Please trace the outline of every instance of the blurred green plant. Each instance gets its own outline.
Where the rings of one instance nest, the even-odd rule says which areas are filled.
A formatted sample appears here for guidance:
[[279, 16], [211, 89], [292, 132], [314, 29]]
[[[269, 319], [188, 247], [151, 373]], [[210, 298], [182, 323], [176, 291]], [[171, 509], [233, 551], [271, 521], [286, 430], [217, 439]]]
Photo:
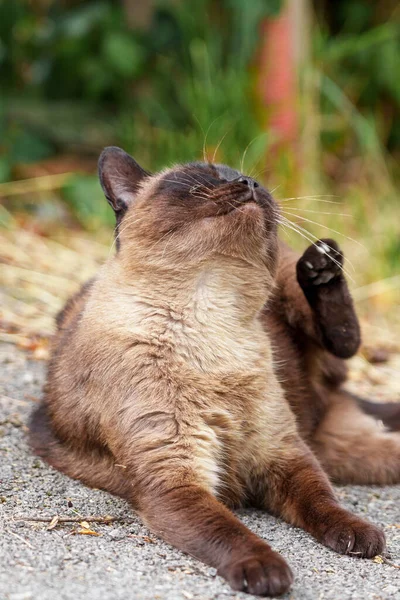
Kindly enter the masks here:
[[[0, 181], [9, 181], [19, 163], [32, 163], [66, 152], [94, 158], [107, 143], [122, 145], [149, 169], [204, 156], [241, 167], [264, 179], [272, 187], [279, 185], [277, 196], [327, 193], [346, 198], [346, 211], [354, 216], [346, 222], [338, 214], [323, 216], [325, 206], [314, 199], [302, 199], [295, 220], [317, 235], [324, 235], [326, 225], [360, 240], [378, 239], [365, 279], [389, 275], [395, 271], [400, 239], [398, 220], [392, 218], [399, 206], [395, 188], [399, 175], [400, 121], [400, 52], [399, 9], [396, 1], [341, 0], [313, 2], [317, 16], [312, 27], [312, 50], [302, 69], [300, 98], [303, 132], [300, 142], [301, 168], [287, 154], [274, 163], [274, 173], [268, 172], [268, 149], [273, 140], [261, 123], [255, 90], [257, 44], [262, 19], [279, 14], [281, 0], [198, 0], [191, 2], [155, 1], [152, 21], [146, 29], [130, 28], [121, 4], [110, 0], [18, 1], [0, 0], [0, 73], [2, 97], [0, 108]], [[113, 221], [93, 176], [78, 174], [61, 187], [61, 197], [81, 224], [92, 229]], [[323, 228], [303, 220], [308, 216], [320, 222]], [[343, 207], [332, 206], [331, 212], [343, 212]], [[316, 217], [300, 210], [318, 211]], [[361, 250], [360, 261], [366, 260]]]

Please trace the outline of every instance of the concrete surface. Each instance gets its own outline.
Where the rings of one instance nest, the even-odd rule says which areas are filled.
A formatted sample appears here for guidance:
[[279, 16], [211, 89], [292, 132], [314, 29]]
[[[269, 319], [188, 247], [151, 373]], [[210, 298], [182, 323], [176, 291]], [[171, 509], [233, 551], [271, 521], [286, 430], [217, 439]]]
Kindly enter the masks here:
[[[253, 597], [231, 591], [227, 584], [210, 568], [186, 556], [155, 538], [132, 513], [127, 504], [102, 492], [91, 490], [53, 470], [31, 455], [26, 443], [26, 425], [29, 414], [40, 396], [45, 370], [45, 363], [29, 360], [29, 356], [9, 344], [2, 344], [0, 351], [0, 600], [129, 600], [133, 599], [204, 600], [231, 598], [248, 599]], [[255, 511], [240, 511], [239, 516], [252, 530], [265, 539], [288, 560], [295, 574], [295, 584], [285, 599], [302, 600], [373, 600], [400, 599], [400, 569], [392, 565], [340, 556], [323, 547], [302, 531], [291, 527], [267, 514]], [[358, 514], [366, 517], [385, 529], [392, 564], [400, 564], [400, 486], [382, 488], [350, 487], [337, 489], [343, 504]], [[107, 524], [90, 524], [99, 536], [78, 534], [79, 524], [63, 524], [47, 531], [48, 523], [28, 522], [27, 517], [54, 517], [110, 515], [134, 520]]]

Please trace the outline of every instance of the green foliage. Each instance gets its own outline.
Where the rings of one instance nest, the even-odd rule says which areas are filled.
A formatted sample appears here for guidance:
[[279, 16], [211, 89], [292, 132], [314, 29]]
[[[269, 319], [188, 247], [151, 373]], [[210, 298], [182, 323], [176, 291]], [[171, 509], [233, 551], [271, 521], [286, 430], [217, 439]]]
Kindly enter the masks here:
[[[400, 120], [400, 33], [395, 0], [372, 2], [365, 0], [321, 0], [313, 3], [317, 15], [312, 28], [312, 54], [301, 70], [301, 91], [302, 121], [308, 133], [300, 141], [301, 169], [289, 154], [274, 160], [274, 173], [268, 173], [268, 149], [273, 141], [266, 127], [266, 117], [260, 113], [256, 95], [256, 58], [261, 19], [279, 14], [283, 0], [201, 0], [175, 2], [158, 0], [150, 26], [141, 30], [129, 27], [123, 11], [123, 3], [110, 0], [18, 1], [0, 0], [0, 81], [3, 103], [0, 107], [0, 182], [10, 179], [19, 163], [34, 163], [58, 153], [77, 153], [93, 158], [107, 143], [126, 147], [146, 168], [153, 169], [176, 162], [206, 157], [232, 164], [265, 179], [273, 187], [278, 184], [280, 197], [290, 189], [296, 193], [332, 193], [346, 199], [348, 209], [355, 217], [347, 229], [340, 217], [315, 215], [317, 220], [340, 231], [346, 229], [353, 238], [380, 237], [367, 277], [389, 275], [396, 267], [400, 238], [397, 221], [393, 219], [398, 201], [393, 187], [399, 176]], [[62, 188], [61, 196], [80, 223], [92, 229], [112, 222], [112, 213], [106, 206], [95, 177], [79, 175]], [[319, 205], [309, 200], [301, 208], [318, 211]], [[327, 233], [314, 228], [316, 235]]]
[[[136, 111], [128, 110], [122, 120], [120, 138], [125, 146], [145, 161], [148, 167], [158, 168], [166, 163], [202, 158], [204, 148], [218, 159], [239, 165], [244, 150], [250, 141], [258, 137], [247, 154], [247, 167], [252, 169], [263, 154], [267, 144], [267, 135], [260, 135], [260, 125], [254, 109], [254, 94], [252, 77], [248, 67], [253, 57], [258, 39], [259, 23], [263, 17], [276, 13], [280, 3], [266, 0], [256, 0], [251, 3], [228, 0], [219, 4], [219, 12], [213, 12], [214, 3], [207, 0], [201, 0], [194, 3], [182, 3], [170, 6], [165, 3], [156, 12], [148, 38], [152, 51], [151, 75], [143, 88], [135, 97]], [[218, 145], [225, 135], [226, 144]]]
[[140, 75], [144, 65], [145, 48], [135, 41], [124, 20], [120, 9], [108, 1], [98, 2], [81, 2], [67, 11], [59, 2], [51, 2], [47, 13], [32, 10], [31, 3], [25, 1], [13, 3], [3, 0], [0, 4], [0, 37], [3, 50], [0, 63], [2, 80], [9, 89], [23, 89], [32, 95], [47, 99], [63, 99], [70, 98], [97, 101], [121, 101], [127, 81]]
[[[397, 149], [400, 145], [400, 78], [394, 75], [400, 72], [400, 31], [399, 24], [393, 20], [358, 33], [343, 32], [332, 38], [326, 30], [316, 31], [316, 63], [325, 75], [325, 86], [322, 91], [322, 114], [333, 114], [338, 107], [337, 103], [332, 97], [333, 88], [329, 83], [330, 79], [339, 93], [333, 93], [336, 98], [340, 94], [348, 106], [352, 105], [352, 113], [355, 118], [355, 126], [360, 134], [359, 122], [363, 119], [367, 129], [366, 121], [370, 119], [375, 122], [380, 144], [391, 150]], [[336, 137], [344, 145], [348, 140], [348, 134], [350, 130], [347, 119], [336, 128]], [[386, 116], [389, 110], [391, 116], [389, 121], [386, 117], [386, 124], [382, 119], [382, 114]]]
[[114, 215], [106, 202], [100, 185], [97, 176], [92, 176], [76, 175], [63, 187], [62, 192], [63, 197], [71, 208], [82, 225], [94, 231], [103, 225], [114, 226]]
[[17, 163], [30, 163], [38, 161], [48, 157], [54, 154], [55, 149], [52, 143], [33, 127], [32, 129], [27, 128], [22, 124], [7, 118], [5, 109], [0, 104], [0, 137], [1, 141], [0, 150], [0, 182], [8, 180], [11, 174], [12, 166]]
[[[260, 131], [260, 124], [254, 108], [254, 85], [251, 66], [254, 59], [261, 19], [279, 14], [282, 0], [197, 0], [193, 2], [157, 2], [150, 29], [143, 31], [129, 29], [120, 4], [107, 0], [76, 0], [67, 3], [0, 0], [0, 73], [2, 88], [6, 96], [38, 99], [45, 104], [61, 100], [85, 104], [90, 113], [90, 105], [118, 114], [121, 122], [115, 135], [136, 152], [150, 158], [153, 168], [170, 159], [180, 160], [199, 154], [205, 131], [210, 128], [208, 142], [212, 148], [232, 126], [232, 134], [227, 159], [236, 162], [237, 156]], [[354, 131], [360, 145], [367, 141], [394, 151], [400, 144], [400, 79], [393, 74], [400, 72], [400, 34], [395, 15], [389, 19], [363, 0], [338, 0], [334, 10], [328, 3], [318, 29], [314, 28], [315, 64], [322, 74], [321, 105], [323, 120], [322, 141], [327, 150], [346, 152]], [[54, 151], [47, 131], [33, 130], [29, 121], [27, 137], [39, 139], [37, 145], [30, 141], [26, 148], [30, 161]], [[5, 150], [19, 158], [21, 143], [13, 130], [5, 136], [13, 139]], [[391, 115], [390, 120], [381, 118], [383, 108]], [[345, 107], [346, 103], [355, 106], [353, 111]], [[376, 134], [380, 143], [370, 142]]]

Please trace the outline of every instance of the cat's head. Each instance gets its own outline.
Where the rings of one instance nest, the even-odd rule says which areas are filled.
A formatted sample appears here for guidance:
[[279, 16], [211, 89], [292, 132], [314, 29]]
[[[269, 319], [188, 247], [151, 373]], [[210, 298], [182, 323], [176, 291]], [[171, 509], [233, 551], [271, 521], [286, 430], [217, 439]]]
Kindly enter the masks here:
[[168, 268], [212, 260], [222, 256], [267, 266], [271, 274], [275, 272], [277, 257], [277, 230], [278, 208], [269, 192], [253, 179], [225, 165], [196, 162], [178, 165], [155, 174], [151, 174], [141, 168], [133, 158], [119, 148], [109, 147], [104, 150], [99, 159], [99, 177], [106, 197], [115, 212], [117, 223], [117, 239], [121, 254], [131, 252], [150, 252], [154, 264], [163, 264]]

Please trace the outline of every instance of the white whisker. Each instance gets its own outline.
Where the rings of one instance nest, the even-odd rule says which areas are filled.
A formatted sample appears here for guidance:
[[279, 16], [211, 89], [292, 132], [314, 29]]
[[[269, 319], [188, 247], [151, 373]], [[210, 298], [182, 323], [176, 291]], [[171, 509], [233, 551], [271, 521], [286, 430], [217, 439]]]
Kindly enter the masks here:
[[[260, 137], [266, 134], [264, 133], [263, 133], [256, 136], [249, 142], [244, 151], [242, 155], [241, 163], [240, 167], [241, 166], [240, 170], [243, 174], [244, 161], [247, 154], [247, 152], [253, 143]], [[249, 176], [251, 176], [250, 173]]]
[[347, 217], [351, 217], [354, 216], [348, 213], [345, 213], [327, 212], [309, 209], [305, 209], [300, 207], [285, 207], [287, 211], [284, 211], [282, 208], [282, 212], [288, 212], [291, 211], [298, 210], [302, 212], [312, 213], [317, 214], [326, 215], [330, 215], [334, 216], [334, 215]]
[[[195, 177], [190, 175], [191, 174], [186, 173], [187, 176], [190, 177], [193, 181], [194, 182], [199, 185], [202, 185], [207, 191], [212, 192], [212, 188], [211, 188], [207, 185], [204, 183], [198, 181]], [[209, 183], [205, 177], [201, 174], [197, 172], [196, 171], [196, 176], [201, 178], [203, 182]]]
[[226, 132], [220, 140], [216, 147], [214, 151], [212, 160], [212, 164], [214, 164], [216, 155], [217, 155], [218, 149], [220, 148], [221, 144], [224, 140], [229, 132], [232, 130], [233, 126], [233, 124]]
[[137, 223], [141, 222], [144, 218], [144, 217], [137, 219], [135, 214], [130, 217], [131, 218], [123, 219], [122, 224], [123, 222], [124, 226], [121, 230], [118, 226], [118, 232], [114, 239], [112, 243], [109, 251], [108, 258], [109, 258], [113, 249], [117, 242], [117, 241], [122, 233], [130, 226], [135, 223]]
[[264, 173], [267, 171], [271, 170], [270, 169], [269, 167], [266, 167], [262, 169], [255, 171], [254, 175], [252, 174], [254, 170], [255, 166], [251, 171], [249, 175], [250, 176], [254, 178], [256, 180]]
[[294, 200], [299, 200], [308, 199], [314, 201], [325, 203], [338, 204], [343, 204], [343, 202], [339, 201], [340, 202], [325, 199], [323, 198], [330, 197], [338, 197], [340, 196], [332, 195], [307, 195], [309, 196], [304, 196], [292, 197], [280, 199], [277, 201], [282, 202], [286, 202]]
[[203, 159], [206, 164], [208, 162], [206, 152], [206, 147], [207, 139], [209, 132], [211, 128], [214, 124], [220, 117], [219, 116], [215, 118], [209, 126], [206, 133], [203, 144]]
[[[281, 184], [278, 185], [274, 188], [271, 190], [270, 189], [270, 194], [273, 194], [280, 186], [281, 188]], [[283, 200], [278, 200], [278, 202], [285, 201], [285, 199]]]
[[[278, 222], [284, 227], [287, 227], [295, 232], [308, 241], [312, 243], [316, 248], [317, 246], [313, 239], [318, 240], [318, 238], [312, 234], [307, 230], [289, 220], [282, 215]], [[350, 280], [354, 283], [354, 280], [348, 271], [330, 254], [325, 255], [344, 272]], [[354, 272], [354, 268], [350, 261], [349, 262]], [[334, 249], [327, 245], [333, 251]]]
[[364, 245], [360, 242], [351, 237], [344, 234], [338, 231], [327, 226], [314, 221], [302, 216], [291, 213], [288, 213], [286, 210], [286, 214], [292, 214], [292, 216], [295, 216], [301, 220], [307, 222], [311, 224], [317, 225], [327, 230], [343, 237], [357, 244], [363, 248], [364, 249], [366, 249]]

